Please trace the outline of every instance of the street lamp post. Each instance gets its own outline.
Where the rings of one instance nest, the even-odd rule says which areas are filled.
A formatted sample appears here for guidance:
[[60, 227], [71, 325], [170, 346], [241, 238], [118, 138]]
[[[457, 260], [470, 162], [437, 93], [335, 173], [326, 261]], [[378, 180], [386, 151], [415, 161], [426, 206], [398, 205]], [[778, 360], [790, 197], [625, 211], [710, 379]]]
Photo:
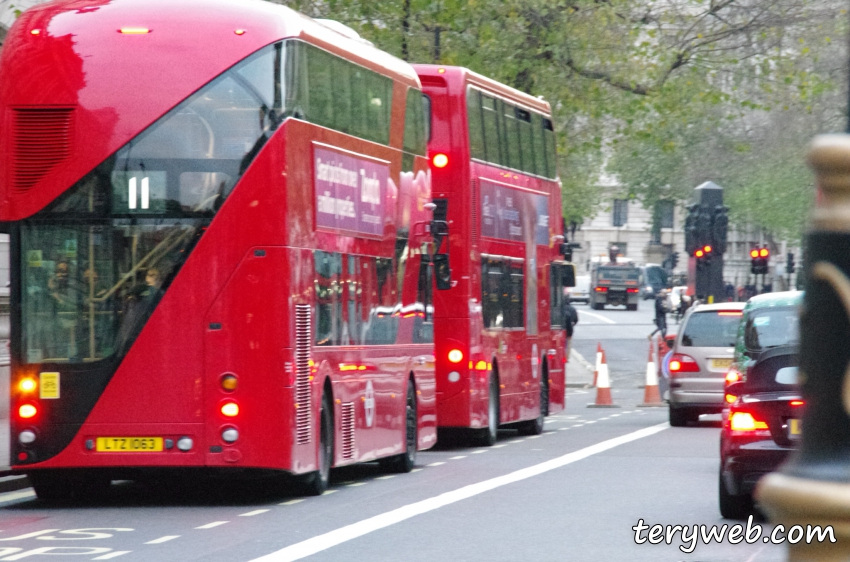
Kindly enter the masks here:
[[801, 344], [799, 377], [805, 408], [802, 418], [803, 433], [799, 448], [779, 471], [763, 478], [757, 487], [756, 497], [772, 521], [783, 524], [786, 530], [795, 525], [833, 526], [837, 543], [820, 542], [789, 544], [789, 562], [817, 561], [828, 562], [850, 560], [850, 348], [847, 344], [850, 339], [850, 135], [822, 135], [814, 140], [808, 159], [817, 176], [817, 200], [806, 241], [806, 290], [800, 323]]

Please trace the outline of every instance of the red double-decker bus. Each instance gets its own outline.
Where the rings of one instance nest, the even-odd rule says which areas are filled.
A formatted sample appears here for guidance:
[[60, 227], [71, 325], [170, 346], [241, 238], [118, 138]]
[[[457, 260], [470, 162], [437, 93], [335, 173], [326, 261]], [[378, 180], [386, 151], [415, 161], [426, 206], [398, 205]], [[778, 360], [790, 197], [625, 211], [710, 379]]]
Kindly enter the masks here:
[[437, 441], [431, 292], [430, 175], [427, 157], [427, 105], [412, 67], [363, 41], [277, 5], [256, 0], [148, 0], [77, 0], [46, 5], [23, 13], [9, 33], [0, 60], [0, 217], [12, 230], [12, 468], [29, 475], [40, 498], [59, 498], [100, 489], [116, 478], [140, 478], [159, 468], [260, 469], [302, 475], [312, 494], [326, 489], [330, 467], [377, 459], [393, 470], [410, 471], [417, 452]]
[[437, 294], [435, 309], [438, 421], [440, 428], [470, 428], [476, 441], [493, 444], [499, 425], [511, 425], [526, 433], [541, 433], [545, 415], [565, 408], [565, 334], [563, 318], [563, 230], [560, 189], [556, 168], [555, 137], [548, 103], [463, 68], [427, 65], [413, 65], [431, 102], [432, 127], [429, 144], [436, 215], [447, 219], [451, 233], [448, 240], [449, 263], [453, 280], [451, 289]]

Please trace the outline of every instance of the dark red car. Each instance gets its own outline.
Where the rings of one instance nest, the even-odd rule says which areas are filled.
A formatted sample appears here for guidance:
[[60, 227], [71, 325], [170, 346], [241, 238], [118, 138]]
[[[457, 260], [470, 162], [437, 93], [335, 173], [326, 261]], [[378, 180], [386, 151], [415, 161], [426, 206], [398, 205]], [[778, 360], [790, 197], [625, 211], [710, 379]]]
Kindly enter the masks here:
[[763, 475], [776, 469], [797, 445], [800, 435], [800, 424], [803, 402], [800, 395], [797, 377], [799, 363], [798, 348], [794, 346], [782, 346], [765, 351], [747, 370], [743, 381], [728, 385], [725, 398], [730, 407], [725, 411], [720, 443], [719, 503], [722, 516], [731, 519], [744, 518], [754, 510], [752, 494], [757, 482]]

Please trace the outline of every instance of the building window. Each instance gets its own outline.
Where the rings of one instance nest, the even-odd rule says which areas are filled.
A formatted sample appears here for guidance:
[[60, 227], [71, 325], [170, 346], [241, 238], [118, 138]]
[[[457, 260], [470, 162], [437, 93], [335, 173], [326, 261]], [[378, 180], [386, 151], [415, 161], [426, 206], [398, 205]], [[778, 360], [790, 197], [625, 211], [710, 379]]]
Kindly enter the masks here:
[[658, 201], [660, 226], [662, 228], [674, 228], [674, 201]]
[[624, 226], [628, 220], [628, 200], [624, 199], [615, 199], [613, 207], [613, 226], [618, 227]]

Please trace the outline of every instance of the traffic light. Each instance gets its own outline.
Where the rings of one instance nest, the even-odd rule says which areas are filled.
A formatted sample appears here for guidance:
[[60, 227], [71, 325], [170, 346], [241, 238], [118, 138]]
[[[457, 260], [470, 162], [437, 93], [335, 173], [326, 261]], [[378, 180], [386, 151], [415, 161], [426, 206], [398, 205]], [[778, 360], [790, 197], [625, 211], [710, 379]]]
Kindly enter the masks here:
[[795, 269], [795, 263], [794, 254], [790, 252], [787, 253], [786, 273], [790, 275], [790, 274], [794, 273]]
[[700, 245], [697, 239], [697, 226], [696, 221], [699, 208], [699, 204], [694, 204], [688, 207], [688, 213], [685, 220], [685, 251], [689, 254], [693, 254], [698, 249]]
[[711, 245], [706, 244], [694, 252], [694, 256], [697, 260], [697, 265], [696, 263], [698, 269], [705, 268], [711, 265], [711, 261], [713, 249]]
[[720, 205], [715, 207], [712, 225], [712, 235], [715, 252], [722, 254], [726, 252], [728, 228], [728, 208], [724, 206]]
[[759, 274], [766, 274], [768, 271], [768, 263], [770, 252], [766, 246], [761, 248], [753, 248], [750, 253], [751, 259], [751, 273], [758, 275]]

